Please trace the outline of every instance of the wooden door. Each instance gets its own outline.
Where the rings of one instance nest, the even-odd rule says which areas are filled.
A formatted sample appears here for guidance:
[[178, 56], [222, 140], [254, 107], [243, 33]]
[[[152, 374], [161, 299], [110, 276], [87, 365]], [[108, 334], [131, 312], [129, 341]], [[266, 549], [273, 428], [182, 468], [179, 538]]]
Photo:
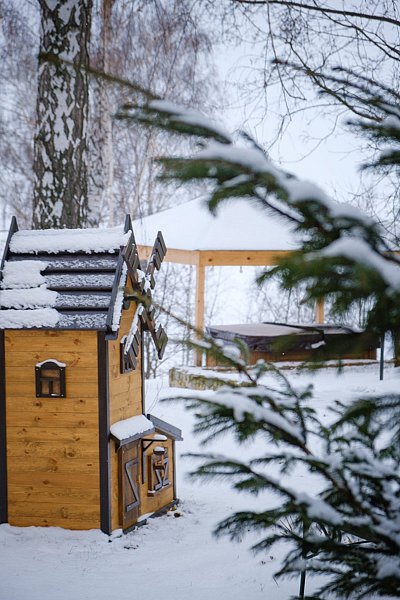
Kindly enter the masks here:
[[133, 442], [133, 443], [122, 446], [120, 450], [120, 480], [121, 484], [120, 495], [120, 505], [122, 529], [128, 529], [136, 523], [139, 516], [140, 501], [139, 468], [139, 442]]

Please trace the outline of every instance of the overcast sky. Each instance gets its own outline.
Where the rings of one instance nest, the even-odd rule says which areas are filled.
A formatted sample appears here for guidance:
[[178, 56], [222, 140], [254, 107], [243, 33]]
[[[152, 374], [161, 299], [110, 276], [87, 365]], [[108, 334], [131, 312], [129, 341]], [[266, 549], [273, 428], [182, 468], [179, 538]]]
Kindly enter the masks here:
[[264, 100], [261, 93], [257, 101], [249, 101], [244, 98], [240, 90], [252, 68], [252, 59], [260, 50], [250, 44], [235, 47], [220, 44], [214, 47], [215, 61], [218, 73], [223, 85], [222, 100], [224, 105], [219, 112], [226, 127], [230, 132], [242, 128], [253, 135], [270, 153], [271, 157], [284, 168], [302, 178], [311, 180], [323, 187], [327, 193], [341, 201], [349, 200], [349, 191], [355, 192], [359, 186], [360, 142], [345, 126], [345, 114], [339, 119], [335, 133], [330, 134], [334, 123], [331, 119], [318, 117], [316, 111], [311, 109], [297, 114], [293, 119], [282, 138], [271, 147], [279, 121], [277, 114], [279, 109], [278, 90], [269, 90], [270, 109], [266, 115]]

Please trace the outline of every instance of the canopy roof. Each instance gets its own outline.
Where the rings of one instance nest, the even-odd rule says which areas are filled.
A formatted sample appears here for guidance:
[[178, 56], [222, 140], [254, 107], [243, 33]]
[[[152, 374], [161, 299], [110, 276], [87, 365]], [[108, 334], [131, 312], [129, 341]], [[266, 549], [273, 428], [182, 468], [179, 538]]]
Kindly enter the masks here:
[[196, 199], [191, 201], [144, 218], [134, 221], [133, 225], [136, 241], [140, 245], [151, 246], [158, 230], [162, 230], [167, 248], [194, 251], [221, 250], [254, 250], [258, 251], [263, 250], [283, 251], [294, 250], [298, 245], [294, 234], [288, 225], [277, 217], [269, 216], [266, 212], [248, 200], [242, 199], [222, 205], [218, 210], [217, 216], [213, 216], [207, 208], [204, 199]]

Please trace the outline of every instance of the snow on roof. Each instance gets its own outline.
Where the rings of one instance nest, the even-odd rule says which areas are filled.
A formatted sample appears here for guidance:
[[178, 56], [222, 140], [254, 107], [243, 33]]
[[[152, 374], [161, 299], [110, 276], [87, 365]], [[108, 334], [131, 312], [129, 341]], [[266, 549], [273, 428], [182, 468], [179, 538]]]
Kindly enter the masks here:
[[46, 307], [46, 308], [26, 310], [20, 310], [12, 309], [0, 311], [0, 329], [17, 329], [26, 328], [55, 327], [60, 318], [60, 313], [53, 308]]
[[122, 314], [122, 310], [123, 306], [125, 288], [127, 280], [127, 267], [125, 263], [123, 264], [122, 270], [117, 292], [115, 300], [113, 313], [112, 326], [111, 326], [113, 331], [118, 331]]
[[57, 297], [57, 292], [47, 289], [46, 281], [41, 272], [47, 267], [47, 262], [42, 261], [22, 260], [20, 261], [6, 261], [3, 270], [3, 278], [1, 282], [0, 299], [0, 329], [12, 329], [46, 327], [54, 327], [59, 322], [61, 314], [54, 307]]
[[219, 209], [216, 218], [210, 213], [203, 199], [196, 199], [191, 201], [133, 222], [136, 243], [151, 246], [158, 231], [161, 230], [168, 248], [192, 250], [292, 250], [299, 246], [295, 236], [289, 225], [276, 216], [272, 217], [248, 200], [240, 200], [222, 205]]
[[45, 270], [48, 263], [44, 261], [23, 260], [19, 261], [9, 261], [5, 262], [2, 274], [4, 275], [1, 284], [1, 288], [8, 289], [35, 288], [46, 284], [46, 281], [41, 272]]
[[44, 284], [36, 288], [20, 289], [4, 289], [0, 290], [0, 306], [4, 308], [26, 309], [30, 308], [49, 307], [55, 307], [58, 295], [56, 291], [49, 290]]
[[131, 234], [130, 232], [124, 233], [124, 226], [118, 226], [107, 229], [74, 229], [22, 230], [18, 231], [11, 237], [10, 248], [11, 252], [16, 253], [28, 253], [32, 254], [40, 252], [54, 253], [65, 252], [72, 253], [81, 252], [85, 253], [100, 252], [113, 252], [123, 246], [127, 243]]
[[[0, 280], [0, 329], [44, 328], [73, 329], [93, 329], [117, 332], [123, 305], [123, 294], [127, 276], [126, 267], [121, 265], [121, 248], [128, 242], [132, 234], [130, 230], [125, 233], [125, 227], [115, 227], [110, 229], [28, 230], [16, 231], [11, 226], [11, 237]], [[40, 258], [34, 255], [40, 252]]]
[[295, 327], [282, 324], [262, 323], [249, 323], [245, 324], [239, 324], [217, 325], [210, 326], [210, 330], [214, 332], [225, 332], [245, 336], [266, 337], [264, 336], [273, 337], [279, 337], [285, 335], [290, 335], [304, 333], [304, 331], [301, 326]]
[[111, 425], [110, 431], [113, 436], [120, 441], [122, 441], [142, 434], [154, 432], [154, 424], [143, 414], [119, 421]]

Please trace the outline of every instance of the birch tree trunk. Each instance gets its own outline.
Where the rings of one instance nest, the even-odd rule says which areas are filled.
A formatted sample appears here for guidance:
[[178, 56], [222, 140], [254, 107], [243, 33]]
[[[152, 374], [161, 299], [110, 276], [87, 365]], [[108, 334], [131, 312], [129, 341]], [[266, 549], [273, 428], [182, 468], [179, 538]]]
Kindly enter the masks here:
[[[89, 220], [91, 225], [98, 225], [107, 215], [108, 225], [114, 225], [114, 209], [113, 186], [114, 171], [112, 121], [112, 110], [109, 98], [109, 87], [108, 82], [100, 78], [93, 78], [91, 82], [92, 106], [92, 113], [89, 117], [91, 135], [89, 141], [90, 158], [89, 163], [88, 195], [89, 199]], [[100, 72], [110, 72], [109, 56], [112, 32], [112, 10], [115, 0], [101, 0], [100, 6], [101, 20], [100, 42], [95, 66]]]
[[[86, 72], [64, 64], [40, 61], [38, 77], [37, 124], [34, 148], [34, 172], [35, 176], [34, 193], [33, 222], [34, 228], [58, 228], [67, 227], [78, 228], [87, 224], [88, 208], [87, 185], [87, 161], [86, 140], [88, 109], [88, 82]], [[40, 55], [49, 54], [85, 67], [89, 64], [88, 47], [90, 33], [92, 0], [39, 0], [41, 11], [41, 28]]]

